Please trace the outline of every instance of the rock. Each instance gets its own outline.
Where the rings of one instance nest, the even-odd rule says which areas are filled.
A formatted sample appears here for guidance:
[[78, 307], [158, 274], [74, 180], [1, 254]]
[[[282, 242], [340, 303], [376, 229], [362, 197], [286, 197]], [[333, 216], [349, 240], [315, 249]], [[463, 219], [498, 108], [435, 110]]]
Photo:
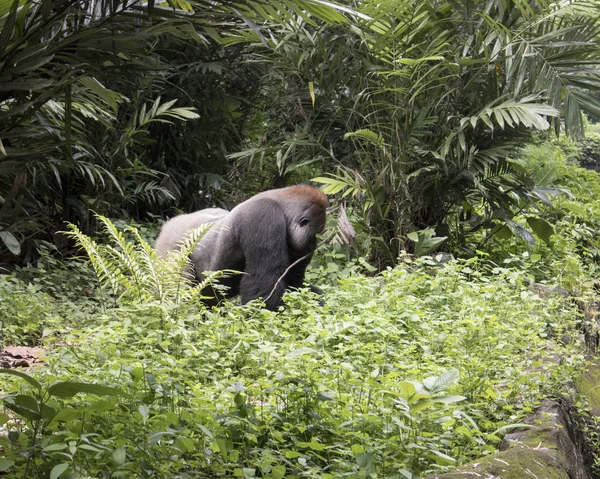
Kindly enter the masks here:
[[34, 364], [40, 362], [40, 358], [43, 354], [43, 350], [37, 347], [15, 346], [7, 346], [4, 350], [0, 351], [0, 367], [3, 368], [30, 367]]
[[565, 409], [559, 402], [547, 400], [542, 402], [537, 411], [524, 421], [534, 427], [506, 435], [498, 452], [444, 474], [429, 476], [429, 479], [447, 479], [470, 478], [493, 479], [523, 479], [527, 478], [550, 479], [590, 479], [575, 439], [570, 417]]

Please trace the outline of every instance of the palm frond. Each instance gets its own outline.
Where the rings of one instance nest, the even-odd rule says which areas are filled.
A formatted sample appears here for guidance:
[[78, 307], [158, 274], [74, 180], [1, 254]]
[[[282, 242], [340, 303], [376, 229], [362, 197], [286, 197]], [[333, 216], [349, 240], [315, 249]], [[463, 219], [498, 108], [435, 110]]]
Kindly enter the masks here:
[[474, 129], [480, 120], [489, 127], [494, 122], [502, 129], [522, 126], [533, 129], [542, 130], [548, 129], [551, 126], [546, 117], [559, 117], [559, 111], [555, 108], [539, 101], [540, 97], [533, 95], [529, 95], [519, 99], [510, 99], [494, 106], [487, 107], [478, 114], [470, 118], [461, 120], [461, 123], [469, 122]]

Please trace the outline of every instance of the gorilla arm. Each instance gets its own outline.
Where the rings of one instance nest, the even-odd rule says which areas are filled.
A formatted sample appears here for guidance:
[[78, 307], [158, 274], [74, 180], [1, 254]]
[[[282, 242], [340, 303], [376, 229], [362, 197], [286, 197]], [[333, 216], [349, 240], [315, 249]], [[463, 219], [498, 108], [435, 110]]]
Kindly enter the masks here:
[[282, 277], [291, 263], [288, 249], [287, 226], [282, 207], [276, 201], [267, 200], [253, 206], [260, 207], [260, 212], [255, 211], [238, 219], [236, 226], [242, 232], [239, 236], [245, 260], [245, 274], [241, 279], [240, 288], [241, 302], [245, 303], [257, 298], [262, 297], [268, 310], [275, 310], [281, 303], [281, 298], [288, 285], [288, 277]]
[[[300, 288], [304, 287], [304, 280], [305, 272], [312, 258], [312, 252], [292, 267], [290, 271], [286, 276], [288, 280], [287, 283], [290, 288]], [[319, 288], [311, 284], [308, 284], [309, 290], [314, 293], [318, 295], [323, 295], [323, 291]], [[297, 261], [293, 260], [292, 262]]]

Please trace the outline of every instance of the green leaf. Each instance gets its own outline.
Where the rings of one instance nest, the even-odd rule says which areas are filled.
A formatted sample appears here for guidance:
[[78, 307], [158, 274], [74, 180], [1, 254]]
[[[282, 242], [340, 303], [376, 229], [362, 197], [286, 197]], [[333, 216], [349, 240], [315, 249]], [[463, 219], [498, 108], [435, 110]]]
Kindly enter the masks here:
[[22, 0], [15, 0], [10, 3], [10, 8], [8, 2], [4, 3], [0, 11], [0, 15], [3, 17], [7, 14], [7, 18], [4, 19], [5, 23], [0, 30], [0, 54], [3, 57], [10, 43], [11, 36], [13, 35], [15, 26], [18, 8]]
[[584, 218], [587, 216], [587, 212], [584, 205], [574, 202], [566, 201], [559, 204], [564, 208], [565, 208], [576, 215]]
[[412, 414], [415, 414], [423, 410], [432, 407], [436, 403], [432, 400], [420, 400], [410, 405], [410, 410]]
[[53, 416], [50, 422], [65, 421], [69, 421], [80, 416], [81, 412], [77, 409], [67, 407], [60, 410], [57, 414]]
[[233, 447], [233, 443], [231, 440], [222, 438], [217, 438], [216, 441], [219, 450], [226, 460], [229, 457], [229, 453], [232, 451]]
[[174, 446], [180, 449], [181, 451], [186, 452], [194, 452], [197, 446], [195, 441], [187, 437], [178, 437], [174, 444]]
[[173, 117], [182, 120], [190, 120], [199, 119], [200, 115], [193, 111], [195, 109], [188, 107], [181, 107], [177, 108], [174, 108], [163, 113], [163, 115]]
[[513, 220], [509, 219], [505, 219], [506, 224], [507, 224], [514, 234], [518, 235], [528, 243], [530, 244], [534, 244], [535, 240], [533, 236], [521, 224]]
[[431, 399], [437, 403], [446, 404], [444, 405], [452, 404], [458, 402], [465, 401], [466, 397], [458, 395], [450, 395], [446, 396], [442, 396]]
[[537, 173], [535, 179], [535, 184], [538, 186], [545, 187], [550, 185], [556, 180], [558, 168], [554, 165], [545, 165], [542, 170]]
[[52, 468], [50, 475], [50, 479], [56, 479], [58, 478], [69, 468], [70, 464], [68, 463], [62, 463]]
[[537, 236], [543, 240], [547, 245], [551, 245], [551, 238], [555, 233], [554, 228], [545, 220], [541, 218], [537, 217], [528, 217], [527, 221], [529, 225]]
[[506, 224], [501, 224], [503, 225], [498, 225], [494, 228], [492, 229], [491, 234], [495, 235], [496, 238], [500, 240], [507, 240], [511, 239], [514, 235], [512, 231]]
[[58, 443], [56, 444], [52, 444], [43, 448], [43, 452], [51, 452], [63, 450], [69, 447], [67, 444], [63, 443]]
[[308, 82], [309, 92], [311, 99], [313, 108], [315, 105], [315, 95], [314, 82], [310, 81], [312, 82]]
[[114, 450], [112, 454], [113, 458], [113, 460], [116, 464], [120, 466], [124, 464], [126, 460], [126, 448], [123, 446]]
[[458, 379], [458, 370], [454, 369], [449, 371], [445, 372], [438, 377], [430, 377], [423, 380], [423, 384], [433, 393], [444, 391], [454, 384]]
[[285, 449], [284, 454], [287, 459], [293, 459], [303, 456], [301, 455], [303, 454], [296, 451], [290, 450], [286, 450]]
[[0, 238], [3, 242], [9, 251], [16, 256], [20, 255], [21, 250], [21, 246], [19, 241], [11, 232], [7, 231], [0, 231]]
[[531, 429], [536, 428], [536, 426], [531, 424], [523, 423], [511, 423], [513, 424], [508, 424], [497, 429], [491, 434], [495, 435], [499, 435], [503, 434], [508, 431], [511, 431], [515, 429]]
[[415, 243], [414, 250], [415, 256], [423, 256], [431, 253], [447, 240], [447, 236], [439, 237], [434, 236], [436, 231], [432, 228], [428, 228], [410, 233], [406, 236]]
[[385, 145], [383, 136], [368, 129], [361, 129], [356, 131], [346, 133], [344, 136], [345, 139], [352, 138], [357, 138], [365, 143], [381, 148]]
[[398, 390], [401, 395], [406, 398], [409, 398], [416, 394], [416, 389], [415, 385], [411, 382], [407, 381], [403, 381], [398, 384]]
[[138, 407], [138, 411], [140, 414], [142, 421], [143, 424], [146, 424], [147, 420], [149, 416], [150, 407], [147, 405], [143, 404]]
[[326, 185], [323, 189], [324, 193], [328, 195], [333, 195], [341, 191], [348, 189], [352, 189], [353, 185], [349, 184], [347, 180], [343, 178], [320, 177], [316, 177], [311, 179], [311, 181], [322, 184]]
[[315, 349], [308, 347], [302, 347], [290, 352], [284, 356], [288, 359], [291, 359], [300, 357], [305, 355], [309, 355], [313, 354], [317, 352]]
[[119, 405], [114, 399], [102, 399], [93, 402], [89, 406], [89, 410], [97, 412], [103, 412], [113, 410]]
[[40, 383], [34, 378], [20, 371], [12, 369], [0, 369], [0, 374], [6, 374], [16, 376], [21, 378], [27, 381], [28, 382], [37, 389], [41, 390], [42, 387]]
[[365, 449], [363, 445], [361, 444], [352, 444], [351, 449], [352, 453], [356, 456], [356, 455], [365, 451]]
[[159, 443], [160, 440], [164, 437], [172, 434], [171, 432], [165, 431], [152, 431], [152, 432], [148, 434], [147, 441], [148, 446], [153, 446]]
[[355, 455], [356, 462], [359, 469], [365, 470], [370, 469], [373, 463], [374, 458], [372, 453], [366, 452], [362, 452]]
[[14, 461], [10, 460], [0, 460], [0, 472], [5, 472], [7, 471], [15, 464]]
[[63, 398], [70, 398], [79, 393], [93, 394], [100, 396], [115, 396], [124, 395], [122, 391], [116, 388], [95, 384], [65, 381], [53, 384], [48, 390], [48, 393], [53, 396]]
[[436, 463], [444, 465], [456, 463], [456, 459], [455, 459], [450, 456], [439, 451], [433, 450], [429, 451], [434, 455], [434, 459]]
[[332, 393], [321, 391], [319, 391], [316, 396], [317, 400], [322, 401], [330, 401], [334, 399], [334, 397]]
[[33, 78], [20, 78], [18, 82], [12, 82], [5, 84], [0, 83], [0, 91], [9, 91], [13, 90], [28, 91], [41, 91], [49, 88], [54, 85], [54, 80], [49, 79], [45, 79], [32, 77]]
[[11, 395], [3, 398], [3, 400], [5, 407], [27, 419], [32, 420], [40, 420], [42, 417], [40, 410], [40, 405], [34, 397], [27, 395]]
[[10, 420], [10, 416], [5, 413], [0, 413], [0, 426], [4, 425], [5, 424]]
[[286, 466], [280, 465], [278, 465], [273, 467], [271, 471], [271, 475], [273, 479], [283, 479], [285, 475], [286, 471]]

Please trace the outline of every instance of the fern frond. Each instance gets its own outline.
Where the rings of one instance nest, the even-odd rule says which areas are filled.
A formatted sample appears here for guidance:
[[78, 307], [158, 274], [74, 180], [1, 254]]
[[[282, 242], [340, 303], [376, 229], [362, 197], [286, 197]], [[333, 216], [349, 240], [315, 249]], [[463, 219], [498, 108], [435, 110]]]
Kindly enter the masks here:
[[122, 271], [121, 280], [124, 283], [125, 289], [123, 296], [137, 294], [139, 302], [144, 300], [144, 270], [143, 266], [139, 260], [139, 254], [135, 244], [127, 240], [121, 231], [107, 218], [101, 215], [96, 215], [97, 219], [103, 224], [104, 230], [114, 242], [116, 246], [105, 246], [107, 252], [115, 261], [120, 267]]
[[150, 297], [158, 298], [161, 303], [165, 296], [165, 277], [168, 272], [164, 265], [156, 250], [142, 237], [137, 229], [128, 225], [128, 230], [133, 234], [139, 246], [137, 253], [137, 260], [141, 262], [142, 270], [146, 272], [142, 285]]
[[186, 299], [190, 300], [194, 298], [202, 300], [203, 299], [211, 299], [203, 295], [203, 291], [209, 286], [215, 282], [215, 280], [222, 278], [227, 277], [233, 274], [245, 274], [235, 270], [220, 270], [218, 271], [207, 271], [203, 273], [204, 279], [191, 289], [184, 292], [184, 295], [187, 295]]
[[117, 276], [116, 268], [112, 261], [107, 259], [102, 245], [98, 245], [93, 239], [82, 233], [80, 229], [75, 224], [67, 223], [67, 225], [71, 230], [64, 233], [75, 240], [77, 245], [81, 247], [85, 250], [96, 273], [100, 281], [109, 284], [114, 294], [117, 295], [119, 290], [119, 283]]
[[86, 252], [102, 284], [110, 285], [115, 296], [120, 301], [157, 305], [167, 320], [182, 304], [192, 303], [197, 305], [202, 297], [202, 291], [215, 279], [234, 272], [232, 271], [209, 272], [199, 284], [195, 284], [195, 276], [190, 256], [199, 241], [212, 225], [205, 225], [189, 233], [184, 240], [182, 248], [163, 257], [142, 237], [137, 229], [127, 225], [124, 230], [132, 234], [132, 241], [107, 218], [100, 215], [95, 215], [102, 225], [109, 244], [100, 244], [81, 232], [76, 225], [69, 225], [71, 231], [68, 232]]

